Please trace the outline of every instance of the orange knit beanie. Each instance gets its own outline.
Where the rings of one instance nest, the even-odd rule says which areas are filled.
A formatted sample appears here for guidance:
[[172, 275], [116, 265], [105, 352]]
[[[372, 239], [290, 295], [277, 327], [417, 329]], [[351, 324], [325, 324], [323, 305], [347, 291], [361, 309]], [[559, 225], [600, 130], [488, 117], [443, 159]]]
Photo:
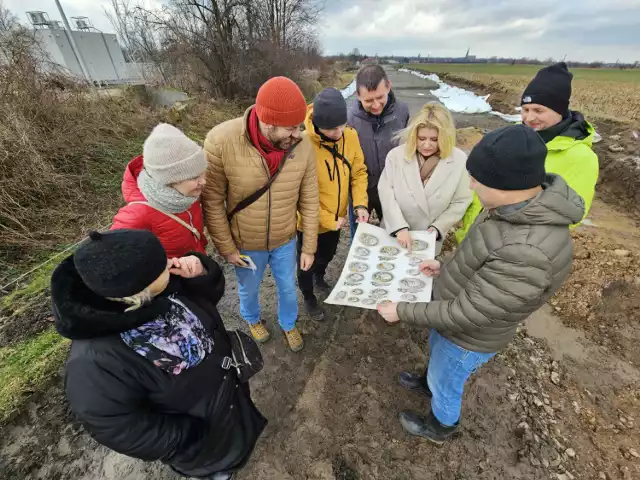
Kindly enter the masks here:
[[275, 77], [270, 79], [261, 86], [257, 94], [255, 110], [259, 120], [264, 123], [270, 125], [288, 127], [296, 126], [304, 122], [306, 116], [307, 108], [305, 99], [300, 89], [295, 82], [288, 78], [284, 77]]

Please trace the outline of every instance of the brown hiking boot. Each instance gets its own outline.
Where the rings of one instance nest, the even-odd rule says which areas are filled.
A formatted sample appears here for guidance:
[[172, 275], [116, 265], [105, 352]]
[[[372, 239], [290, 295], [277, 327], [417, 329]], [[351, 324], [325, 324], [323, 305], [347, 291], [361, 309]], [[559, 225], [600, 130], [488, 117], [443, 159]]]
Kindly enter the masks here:
[[297, 352], [303, 349], [304, 344], [302, 336], [299, 331], [295, 326], [293, 329], [287, 332], [284, 332], [288, 343], [290, 348], [293, 352]]
[[266, 343], [270, 338], [270, 334], [266, 327], [260, 322], [249, 325], [251, 334], [254, 339], [259, 343]]

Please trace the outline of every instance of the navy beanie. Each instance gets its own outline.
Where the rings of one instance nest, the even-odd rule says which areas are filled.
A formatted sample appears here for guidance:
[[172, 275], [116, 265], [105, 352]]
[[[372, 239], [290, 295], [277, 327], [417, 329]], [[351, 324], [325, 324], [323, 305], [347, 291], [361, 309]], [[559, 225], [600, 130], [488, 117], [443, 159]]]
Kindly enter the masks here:
[[571, 85], [573, 74], [569, 72], [566, 63], [562, 62], [546, 67], [540, 70], [526, 88], [521, 99], [521, 105], [532, 104], [540, 104], [553, 110], [564, 117], [568, 113], [570, 99], [572, 91]]
[[542, 185], [546, 178], [545, 163], [547, 152], [546, 144], [536, 131], [526, 125], [520, 124], [500, 128], [490, 132], [474, 147], [468, 157], [466, 165], [468, 172], [475, 180], [488, 187], [501, 190], [526, 190]]

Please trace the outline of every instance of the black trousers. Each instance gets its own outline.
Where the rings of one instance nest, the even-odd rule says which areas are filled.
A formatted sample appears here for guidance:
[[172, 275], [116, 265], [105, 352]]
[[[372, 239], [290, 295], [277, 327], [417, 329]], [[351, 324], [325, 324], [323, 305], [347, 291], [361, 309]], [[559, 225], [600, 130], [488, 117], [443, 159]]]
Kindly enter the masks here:
[[368, 207], [370, 214], [374, 209], [378, 218], [381, 221], [383, 217], [383, 213], [380, 199], [377, 187], [367, 189], [368, 199]]
[[298, 256], [298, 270], [297, 275], [299, 287], [304, 297], [313, 295], [314, 281], [314, 277], [319, 278], [324, 277], [328, 265], [335, 255], [340, 237], [340, 231], [332, 231], [324, 233], [318, 234], [317, 249], [312, 267], [307, 271], [300, 270], [299, 261], [301, 253], [303, 238], [303, 232], [298, 232], [297, 248]]
[[[377, 217], [381, 222], [383, 215], [381, 204], [377, 187], [367, 189], [368, 197], [368, 208], [370, 215], [375, 209]], [[354, 212], [355, 207], [352, 203], [352, 199], [350, 197], [349, 210], [349, 217], [350, 231], [351, 241], [352, 243], [356, 233], [357, 227], [356, 216]]]

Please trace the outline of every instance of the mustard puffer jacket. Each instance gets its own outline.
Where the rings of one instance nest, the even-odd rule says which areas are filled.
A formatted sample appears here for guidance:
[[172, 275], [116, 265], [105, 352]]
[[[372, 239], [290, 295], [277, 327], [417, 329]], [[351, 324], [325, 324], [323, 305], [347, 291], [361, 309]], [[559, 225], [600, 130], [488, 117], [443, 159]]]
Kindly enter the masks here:
[[[325, 142], [316, 131], [313, 122], [313, 105], [309, 105], [305, 124], [306, 130], [303, 135], [310, 141], [314, 148], [317, 170], [319, 194], [319, 233], [323, 233], [336, 230], [338, 218], [348, 216], [349, 194], [352, 195], [354, 208], [361, 207], [368, 208], [367, 186], [368, 180], [364, 157], [357, 132], [351, 127], [346, 128], [341, 139], [336, 142]], [[304, 232], [306, 239], [307, 229], [303, 222], [304, 216], [298, 215], [298, 230]]]
[[280, 173], [267, 192], [251, 205], [234, 215], [229, 224], [227, 216], [237, 204], [265, 185], [270, 177], [266, 163], [248, 137], [247, 122], [252, 106], [245, 113], [244, 117], [227, 121], [213, 128], [207, 135], [204, 146], [208, 161], [207, 182], [202, 195], [206, 226], [219, 253], [223, 255], [231, 255], [239, 250], [254, 251], [270, 251], [283, 245], [296, 237], [297, 212], [300, 212], [305, 233], [302, 251], [309, 254], [316, 253], [319, 203], [318, 198], [318, 183], [314, 150], [309, 140], [305, 137], [294, 147]]

